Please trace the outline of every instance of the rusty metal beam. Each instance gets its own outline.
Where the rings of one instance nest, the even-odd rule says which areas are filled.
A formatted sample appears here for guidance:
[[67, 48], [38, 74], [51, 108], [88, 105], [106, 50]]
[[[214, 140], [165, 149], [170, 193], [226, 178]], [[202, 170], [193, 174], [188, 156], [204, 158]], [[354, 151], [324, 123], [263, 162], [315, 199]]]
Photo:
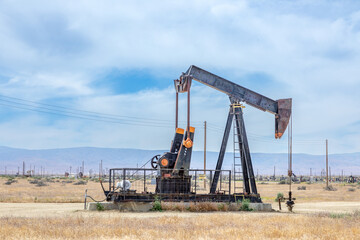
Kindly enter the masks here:
[[251, 106], [252, 106], [261, 110], [269, 112], [275, 115], [275, 138], [281, 138], [287, 127], [291, 113], [291, 99], [287, 99], [273, 100], [260, 94], [234, 83], [216, 75], [202, 69], [196, 66], [192, 65], [183, 76], [191, 76], [195, 80], [206, 85], [224, 93], [228, 95], [230, 98], [240, 102], [244, 102]]

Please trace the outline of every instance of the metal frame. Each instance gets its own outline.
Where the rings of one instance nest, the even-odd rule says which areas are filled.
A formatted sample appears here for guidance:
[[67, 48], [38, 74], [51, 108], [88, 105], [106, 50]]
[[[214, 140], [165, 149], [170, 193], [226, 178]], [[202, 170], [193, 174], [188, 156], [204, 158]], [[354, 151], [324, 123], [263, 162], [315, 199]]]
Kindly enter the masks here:
[[[164, 201], [173, 201], [177, 202], [182, 201], [187, 202], [191, 201], [196, 202], [210, 201], [219, 202], [232, 202], [248, 198], [253, 202], [262, 202], [258, 195], [251, 194], [246, 196], [242, 194], [234, 194], [232, 190], [232, 174], [231, 170], [205, 170], [206, 174], [205, 182], [208, 182], [209, 188], [205, 189], [201, 189], [202, 184], [199, 177], [204, 171], [204, 169], [189, 169], [191, 180], [191, 187], [189, 193], [166, 193], [156, 192], [156, 191], [153, 185], [154, 191], [149, 191], [151, 183], [151, 179], [155, 179], [158, 175], [157, 170], [140, 168], [114, 168], [109, 170], [109, 183], [108, 190], [104, 190], [104, 193], [108, 201], [123, 202], [130, 201], [151, 202], [158, 198]], [[116, 189], [116, 180], [129, 180], [141, 184], [131, 188], [128, 190]], [[215, 172], [221, 173], [221, 181], [215, 193], [209, 193], [208, 190], [210, 189], [212, 176], [213, 176]]]

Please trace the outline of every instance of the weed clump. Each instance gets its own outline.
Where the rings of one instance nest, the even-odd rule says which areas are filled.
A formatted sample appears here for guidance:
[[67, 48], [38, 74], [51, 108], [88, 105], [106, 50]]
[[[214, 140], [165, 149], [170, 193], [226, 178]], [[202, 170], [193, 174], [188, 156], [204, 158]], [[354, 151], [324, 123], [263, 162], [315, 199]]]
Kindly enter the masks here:
[[242, 204], [241, 202], [241, 206], [239, 210], [242, 211], [253, 211], [252, 207], [251, 209], [250, 206], [250, 200], [248, 199], [243, 199]]
[[73, 183], [73, 185], [85, 185], [88, 183], [86, 181], [80, 180], [77, 182]]
[[18, 181], [13, 178], [10, 178], [3, 184], [7, 185], [11, 185], [13, 183], [17, 183]]
[[101, 203], [97, 202], [96, 205], [97, 212], [98, 211], [104, 211], [105, 210], [103, 205]]
[[284, 200], [284, 194], [282, 193], [278, 193], [276, 199], [275, 197], [275, 202], [278, 202], [280, 200], [282, 203]]
[[152, 211], [161, 211], [163, 210], [162, 207], [160, 199], [157, 195], [155, 198], [154, 204], [153, 202], [153, 206], [151, 210]]
[[46, 184], [46, 183], [42, 181], [38, 181], [36, 184], [37, 188], [38, 187], [48, 186], [48, 184]]
[[331, 185], [328, 186], [324, 188], [326, 191], [336, 191], [338, 190]]
[[306, 186], [300, 186], [296, 189], [301, 190], [306, 190]]

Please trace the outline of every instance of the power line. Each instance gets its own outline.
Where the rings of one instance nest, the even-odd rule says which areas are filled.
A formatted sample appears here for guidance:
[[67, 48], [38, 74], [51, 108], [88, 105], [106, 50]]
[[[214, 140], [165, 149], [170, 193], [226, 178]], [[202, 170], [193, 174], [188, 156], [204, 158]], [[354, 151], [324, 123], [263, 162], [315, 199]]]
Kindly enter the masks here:
[[[58, 111], [68, 113], [93, 117], [97, 117], [109, 119], [124, 120], [120, 118], [129, 118], [124, 121], [129, 121], [132, 119], [131, 121], [150, 122], [156, 123], [165, 122], [170, 123], [174, 122], [172, 120], [156, 119], [148, 118], [144, 118], [129, 116], [120, 115], [103, 113], [88, 111], [72, 108], [55, 105], [32, 101], [19, 98], [16, 98], [3, 95], [0, 95], [0, 101], [7, 102], [15, 104], [23, 105], [36, 108], [45, 109], [53, 111]], [[199, 124], [203, 122], [198, 121]], [[13, 100], [8, 100], [10, 99], [15, 99]], [[42, 106], [37, 106], [39, 105], [44, 105]], [[60, 109], [65, 109], [63, 110], [58, 110]], [[137, 120], [133, 120], [133, 119], [139, 119]], [[1, 99], [1, 98], [5, 98], [6, 99]], [[184, 122], [185, 124], [185, 121], [181, 121]], [[21, 102], [26, 102], [24, 103]]]

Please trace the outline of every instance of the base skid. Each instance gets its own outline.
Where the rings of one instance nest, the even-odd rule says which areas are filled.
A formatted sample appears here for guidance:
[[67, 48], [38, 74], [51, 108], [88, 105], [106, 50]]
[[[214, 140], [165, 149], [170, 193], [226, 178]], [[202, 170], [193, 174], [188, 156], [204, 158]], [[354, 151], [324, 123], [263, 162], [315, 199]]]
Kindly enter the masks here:
[[107, 201], [120, 202], [128, 202], [132, 201], [141, 202], [152, 202], [158, 199], [162, 201], [171, 202], [232, 202], [243, 201], [243, 199], [249, 199], [253, 203], [262, 203], [260, 196], [245, 196], [245, 198], [243, 194], [235, 194], [231, 195], [225, 194], [164, 194], [142, 193], [126, 193], [117, 192], [108, 194]]

